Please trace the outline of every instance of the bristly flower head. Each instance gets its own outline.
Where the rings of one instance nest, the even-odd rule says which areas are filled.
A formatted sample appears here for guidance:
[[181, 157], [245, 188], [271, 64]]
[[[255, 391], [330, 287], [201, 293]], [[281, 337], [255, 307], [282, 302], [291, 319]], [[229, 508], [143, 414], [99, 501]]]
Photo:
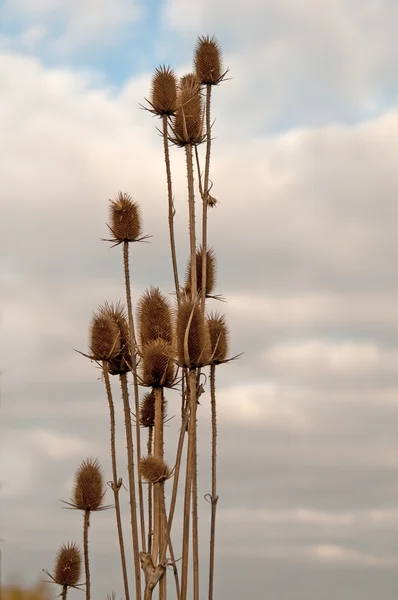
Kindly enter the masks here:
[[139, 327], [142, 346], [159, 338], [171, 344], [173, 341], [173, 329], [171, 309], [168, 299], [160, 292], [159, 288], [151, 287], [150, 290], [146, 290], [142, 295], [139, 301], [137, 310]]
[[114, 319], [101, 307], [97, 311], [93, 316], [89, 333], [89, 347], [93, 360], [102, 361], [109, 361], [114, 359], [120, 354], [121, 350], [120, 330]]
[[225, 317], [216, 313], [208, 316], [207, 322], [210, 336], [211, 354], [211, 360], [212, 364], [219, 364], [225, 361], [228, 353], [228, 344], [229, 332], [226, 323]]
[[[215, 287], [216, 265], [215, 253], [213, 248], [207, 248], [206, 265], [206, 297], [210, 297], [213, 292]], [[196, 262], [197, 284], [197, 292], [199, 296], [201, 295], [202, 285], [202, 269], [203, 249], [201, 246], [196, 252]], [[190, 293], [191, 289], [191, 262], [189, 259], [186, 274], [185, 292]]]
[[209, 364], [210, 352], [210, 342], [208, 328], [201, 311], [199, 299], [196, 295], [192, 296], [185, 293], [181, 295], [178, 305], [177, 320], [177, 331], [176, 336], [178, 361], [181, 365], [189, 368], [196, 367], [201, 367]]
[[167, 115], [172, 117], [175, 113], [177, 104], [177, 82], [174, 70], [169, 67], [161, 66], [156, 69], [152, 80], [151, 99], [150, 104], [152, 108], [150, 111], [159, 116]]
[[57, 554], [53, 578], [54, 582], [64, 587], [73, 587], [77, 586], [80, 578], [82, 558], [81, 557], [81, 553], [75, 542], [62, 545]]
[[[155, 397], [154, 390], [145, 394], [141, 400], [139, 413], [140, 423], [142, 427], [153, 427], [155, 422]], [[162, 411], [163, 419], [166, 419], [167, 416], [166, 411], [166, 401], [162, 393]]]
[[223, 72], [221, 64], [221, 49], [214, 36], [199, 36], [195, 50], [194, 63], [196, 74], [201, 84], [207, 84], [216, 85], [222, 81], [225, 76], [227, 71]]
[[98, 459], [89, 458], [81, 463], [75, 474], [75, 481], [72, 500], [71, 504], [74, 508], [85, 511], [97, 511], [103, 509], [103, 499], [106, 490], [104, 486], [102, 470], [99, 463]]
[[159, 457], [155, 457], [151, 455], [151, 456], [141, 458], [139, 465], [140, 472], [143, 479], [144, 479], [149, 483], [155, 484], [165, 480], [169, 478], [171, 473], [169, 468], [167, 464]]
[[167, 342], [159, 338], [144, 345], [142, 349], [142, 385], [149, 387], [173, 387], [175, 380], [175, 374], [174, 351], [172, 346]]
[[143, 240], [142, 231], [141, 216], [139, 207], [137, 203], [133, 201], [130, 195], [126, 193], [119, 192], [114, 201], [110, 200], [109, 215], [110, 222], [108, 226], [113, 236], [109, 241], [113, 242], [117, 245], [123, 242], [134, 242]]
[[172, 127], [173, 135], [169, 138], [171, 142], [178, 146], [184, 146], [188, 144], [197, 145], [203, 142], [205, 138], [203, 128], [203, 116], [204, 110], [203, 101], [200, 88], [200, 83], [195, 74], [186, 74], [180, 81], [177, 98], [177, 108]]
[[116, 305], [105, 302], [103, 306], [100, 309], [102, 315], [106, 318], [111, 318], [115, 323], [119, 331], [120, 343], [120, 352], [113, 359], [109, 361], [109, 373], [113, 375], [118, 375], [126, 373], [131, 370], [132, 361], [131, 356], [130, 333], [125, 310], [121, 302], [116, 303]]

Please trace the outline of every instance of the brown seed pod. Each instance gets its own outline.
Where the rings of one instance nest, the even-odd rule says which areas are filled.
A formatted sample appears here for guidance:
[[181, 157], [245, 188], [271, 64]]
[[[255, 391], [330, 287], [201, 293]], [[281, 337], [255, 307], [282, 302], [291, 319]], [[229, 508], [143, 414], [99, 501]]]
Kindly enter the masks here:
[[200, 89], [200, 82], [194, 74], [189, 74], [181, 78], [177, 98], [177, 108], [172, 128], [175, 135], [170, 140], [177, 145], [182, 146], [189, 144], [197, 145], [204, 140], [203, 123], [203, 101]]
[[71, 587], [76, 586], [80, 580], [82, 558], [81, 557], [81, 553], [75, 542], [62, 545], [57, 554], [53, 578], [56, 583], [62, 586]]
[[159, 457], [155, 457], [151, 455], [151, 456], [141, 458], [139, 465], [140, 472], [143, 479], [150, 483], [154, 484], [169, 478], [170, 474], [170, 470], [167, 464]]
[[[210, 296], [214, 290], [215, 286], [216, 270], [216, 262], [214, 248], [210, 248], [207, 250], [206, 265], [206, 297]], [[197, 292], [199, 296], [201, 295], [202, 283], [202, 269], [203, 249], [201, 246], [196, 252], [196, 261], [197, 283]], [[191, 288], [191, 264], [189, 260], [186, 272], [186, 278], [185, 291], [190, 294]]]
[[142, 347], [143, 346], [159, 338], [171, 344], [173, 341], [173, 330], [171, 308], [169, 302], [165, 296], [160, 292], [159, 288], [150, 287], [150, 290], [146, 290], [139, 300], [137, 312]]
[[222, 72], [221, 61], [221, 49], [214, 36], [200, 36], [198, 39], [194, 56], [194, 63], [196, 74], [201, 84], [209, 84], [216, 85], [222, 80], [225, 74]]
[[[145, 394], [141, 401], [140, 406], [140, 420], [141, 426], [146, 427], [153, 427], [155, 422], [155, 395], [153, 390]], [[167, 418], [166, 409], [166, 401], [163, 397], [162, 402], [162, 409], [163, 419]]]
[[103, 316], [110, 317], [117, 325], [120, 337], [120, 351], [116, 357], [109, 361], [109, 373], [113, 375], [118, 375], [129, 372], [131, 369], [132, 362], [131, 358], [130, 333], [125, 310], [122, 304], [119, 302], [115, 305], [106, 303], [100, 309]]
[[151, 103], [154, 113], [160, 116], [165, 115], [174, 115], [175, 113], [177, 101], [177, 82], [174, 70], [169, 67], [162, 66], [155, 69], [155, 72], [152, 80], [151, 99]]
[[161, 339], [157, 339], [150, 342], [142, 348], [142, 385], [149, 387], [172, 387], [175, 380], [175, 373], [174, 354], [173, 347], [167, 342]]
[[117, 357], [121, 350], [120, 332], [118, 326], [113, 318], [104, 312], [103, 307], [100, 307], [96, 314], [94, 313], [89, 332], [89, 344], [90, 352], [94, 360], [108, 361]]
[[102, 471], [98, 459], [93, 459], [89, 458], [82, 462], [75, 475], [75, 480], [72, 501], [76, 509], [87, 511], [95, 511], [101, 509], [105, 490]]
[[109, 241], [113, 241], [117, 243], [138, 241], [142, 235], [142, 230], [140, 210], [138, 204], [134, 202], [129, 194], [125, 193], [119, 192], [115, 200], [110, 201], [109, 214], [109, 218], [110, 222], [108, 226], [114, 237]]
[[178, 359], [181, 365], [189, 368], [205, 366], [209, 363], [210, 353], [210, 341], [208, 329], [200, 308], [199, 298], [195, 295], [192, 299], [189, 294], [182, 294], [179, 302], [177, 316], [177, 331], [176, 335]]
[[216, 313], [211, 313], [208, 317], [207, 322], [210, 336], [211, 354], [211, 362], [214, 364], [219, 364], [226, 359], [228, 352], [228, 344], [229, 332], [226, 323], [225, 317]]

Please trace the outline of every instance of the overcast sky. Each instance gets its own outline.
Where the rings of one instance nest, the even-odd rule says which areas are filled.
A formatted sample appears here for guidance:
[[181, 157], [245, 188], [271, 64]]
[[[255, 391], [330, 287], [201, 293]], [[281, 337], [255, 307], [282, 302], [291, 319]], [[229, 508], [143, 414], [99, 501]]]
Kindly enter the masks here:
[[[166, 192], [161, 143], [154, 118], [137, 107], [148, 95], [152, 70], [161, 63], [173, 65], [180, 76], [192, 67], [192, 50], [198, 34], [217, 34], [231, 78], [214, 91], [213, 193], [221, 204], [210, 213], [209, 239], [218, 257], [217, 291], [228, 299], [226, 306], [212, 301], [211, 309], [225, 310], [231, 331], [231, 354], [246, 353], [239, 361], [219, 368], [219, 486], [216, 597], [239, 600], [243, 597], [289, 600], [395, 600], [398, 587], [398, 224], [398, 36], [398, 3], [394, 0], [214, 0], [151, 2], [127, 0], [6, 0], [0, 3], [0, 345], [1, 393], [0, 532], [5, 580], [18, 576], [30, 584], [52, 567], [56, 550], [69, 539], [81, 540], [81, 516], [61, 509], [60, 499], [69, 499], [74, 471], [82, 458], [98, 455], [110, 480], [108, 409], [98, 370], [72, 349], [86, 349], [88, 323], [97, 304], [124, 297], [120, 250], [105, 243], [108, 200], [123, 189], [141, 204], [145, 232], [153, 235], [150, 244], [135, 244], [132, 255], [133, 299], [152, 284], [171, 294], [173, 288], [168, 243]], [[91, 529], [93, 594], [99, 599], [115, 588], [120, 598], [122, 590], [113, 513], [94, 514]], [[202, 497], [209, 491], [209, 394], [200, 405], [200, 518], [204, 579], [207, 568], [209, 506]], [[172, 148], [177, 214], [179, 262], [184, 270], [188, 251], [186, 190], [183, 153]], [[169, 395], [169, 415], [177, 414], [167, 432], [167, 458], [172, 464], [176, 438], [179, 398]], [[119, 426], [120, 471], [127, 478], [121, 422]], [[123, 507], [128, 523], [128, 494], [123, 491]]]

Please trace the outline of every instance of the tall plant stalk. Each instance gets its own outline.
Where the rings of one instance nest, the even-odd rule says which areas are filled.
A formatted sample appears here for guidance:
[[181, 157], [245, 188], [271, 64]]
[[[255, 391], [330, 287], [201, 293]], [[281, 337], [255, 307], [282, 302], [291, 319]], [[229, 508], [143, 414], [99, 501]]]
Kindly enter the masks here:
[[164, 114], [162, 115], [163, 135], [164, 152], [166, 171], [168, 198], [168, 214], [169, 232], [171, 253], [173, 272], [176, 295], [178, 300], [179, 294], [179, 281], [177, 260], [174, 227], [174, 223], [175, 209], [173, 199], [172, 187], [171, 170], [169, 149], [168, 142], [168, 116]]
[[91, 596], [91, 584], [90, 571], [89, 558], [88, 535], [88, 531], [90, 523], [90, 511], [85, 509], [84, 513], [83, 536], [83, 545], [84, 561], [86, 581], [86, 600], [90, 600]]
[[205, 110], [206, 118], [206, 149], [205, 168], [202, 201], [202, 270], [201, 293], [201, 301], [202, 313], [204, 316], [205, 310], [206, 288], [206, 281], [207, 271], [206, 267], [207, 257], [207, 217], [208, 205], [209, 183], [210, 162], [211, 154], [211, 122], [210, 118], [211, 100], [211, 84], [206, 84], [206, 106]]
[[213, 600], [214, 580], [215, 546], [215, 536], [216, 514], [218, 500], [217, 491], [217, 429], [216, 406], [215, 372], [215, 366], [213, 363], [210, 367], [210, 383], [211, 405], [212, 440], [211, 476], [212, 481], [211, 494], [211, 514], [210, 537], [210, 550], [209, 573], [209, 600]]

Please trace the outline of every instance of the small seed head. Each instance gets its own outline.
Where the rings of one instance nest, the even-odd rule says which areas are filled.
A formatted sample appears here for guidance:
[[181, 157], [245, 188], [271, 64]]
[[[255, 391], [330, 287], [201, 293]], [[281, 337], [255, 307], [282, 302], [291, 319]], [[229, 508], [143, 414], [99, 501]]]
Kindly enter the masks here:
[[224, 75], [222, 72], [221, 61], [221, 49], [214, 36], [210, 38], [209, 36], [199, 36], [195, 50], [194, 61], [196, 74], [201, 84], [209, 84], [216, 85], [221, 81]]
[[182, 146], [189, 144], [195, 145], [200, 143], [204, 140], [203, 131], [203, 102], [200, 89], [200, 83], [195, 74], [189, 74], [181, 78], [177, 98], [177, 108], [173, 124], [174, 137], [170, 140], [176, 144]]
[[225, 317], [216, 313], [208, 316], [207, 322], [209, 331], [211, 348], [211, 355], [212, 357], [211, 362], [214, 364], [219, 364], [226, 359], [228, 352], [228, 344], [229, 332], [226, 323]]
[[154, 484], [166, 480], [170, 475], [170, 470], [167, 464], [159, 457], [155, 457], [151, 455], [151, 456], [141, 458], [139, 466], [140, 472], [143, 479], [149, 483]]
[[175, 380], [175, 375], [174, 352], [171, 344], [161, 339], [157, 339], [150, 342], [142, 348], [142, 385], [150, 387], [172, 387]]
[[[206, 263], [206, 297], [209, 297], [213, 292], [215, 287], [216, 269], [216, 262], [214, 249], [210, 248], [207, 250]], [[202, 269], [203, 249], [201, 246], [196, 252], [196, 262], [197, 284], [197, 292], [199, 296], [201, 295], [202, 285]], [[191, 264], [189, 260], [186, 272], [186, 278], [185, 291], [190, 294], [191, 288]]]
[[54, 573], [54, 580], [58, 585], [69, 587], [77, 585], [79, 581], [81, 572], [81, 561], [82, 563], [81, 552], [75, 543], [67, 543], [60, 548], [57, 554]]
[[186, 293], [181, 295], [178, 306], [177, 319], [177, 332], [176, 336], [177, 344], [177, 353], [180, 364], [188, 368], [195, 367], [201, 367], [208, 364], [210, 356], [210, 339], [207, 324], [204, 320], [200, 307], [199, 298], [196, 296], [192, 297]]
[[89, 458], [82, 462], [75, 475], [75, 482], [73, 492], [73, 503], [78, 510], [89, 511], [95, 511], [101, 508], [105, 490], [102, 471], [98, 459], [93, 459]]
[[115, 305], [105, 302], [103, 307], [101, 307], [102, 315], [113, 320], [116, 324], [119, 332], [120, 340], [120, 351], [116, 357], [109, 361], [109, 373], [113, 375], [118, 375], [130, 372], [132, 363], [131, 356], [130, 337], [130, 333], [124, 306], [119, 302]]
[[138, 240], [142, 234], [142, 228], [140, 210], [138, 204], [132, 200], [130, 194], [119, 192], [115, 200], [110, 201], [109, 216], [110, 222], [108, 226], [113, 235], [112, 241], [117, 243], [128, 242], [133, 242]]
[[152, 287], [141, 296], [138, 305], [138, 320], [142, 347], [147, 344], [160, 338], [170, 344], [173, 342], [173, 329], [171, 309], [169, 302], [165, 296], [160, 292], [159, 288]]
[[177, 100], [177, 83], [176, 76], [173, 70], [168, 67], [162, 66], [155, 69], [155, 72], [152, 80], [151, 101], [153, 112], [159, 116], [166, 115], [174, 115], [175, 113]]
[[[153, 390], [145, 394], [141, 401], [140, 406], [140, 422], [141, 426], [146, 427], [153, 427], [155, 423], [155, 395]], [[163, 419], [167, 418], [166, 417], [166, 401], [163, 397], [162, 402], [162, 409]]]
[[114, 319], [106, 313], [102, 307], [100, 307], [97, 313], [93, 315], [92, 323], [91, 323], [89, 335], [90, 339], [89, 344], [90, 352], [94, 360], [108, 361], [116, 358], [121, 351], [120, 331]]

